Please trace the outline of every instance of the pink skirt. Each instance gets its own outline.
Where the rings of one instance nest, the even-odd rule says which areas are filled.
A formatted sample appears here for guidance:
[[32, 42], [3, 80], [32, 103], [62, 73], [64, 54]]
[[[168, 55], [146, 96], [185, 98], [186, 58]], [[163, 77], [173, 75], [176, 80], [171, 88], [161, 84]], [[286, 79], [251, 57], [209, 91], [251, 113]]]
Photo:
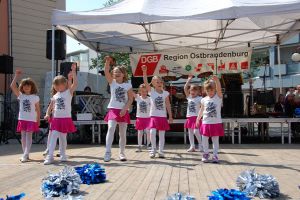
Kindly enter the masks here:
[[128, 111], [126, 111], [125, 115], [122, 117], [120, 117], [120, 115], [121, 109], [118, 109], [110, 108], [104, 119], [107, 123], [110, 120], [114, 120], [118, 122], [130, 124], [130, 117]]
[[17, 132], [38, 132], [39, 130], [38, 123], [36, 122], [31, 121], [19, 120], [17, 126]]
[[76, 127], [75, 127], [73, 122], [71, 118], [52, 118], [50, 126], [50, 130], [52, 131], [53, 130], [63, 133], [71, 133], [76, 132]]
[[152, 128], [158, 130], [165, 131], [170, 130], [170, 127], [168, 121], [166, 117], [163, 117], [151, 116], [149, 126], [150, 130]]
[[208, 136], [206, 137], [220, 136], [224, 136], [224, 133], [223, 124], [221, 123], [217, 124], [202, 124], [200, 129], [201, 135]]
[[[187, 119], [184, 125], [184, 128], [193, 129], [197, 129], [196, 124], [197, 116], [190, 116], [192, 117], [187, 117]], [[201, 127], [201, 119], [200, 121], [199, 128]]]
[[149, 129], [150, 119], [151, 118], [141, 118], [137, 117], [135, 126], [136, 130], [142, 130]]

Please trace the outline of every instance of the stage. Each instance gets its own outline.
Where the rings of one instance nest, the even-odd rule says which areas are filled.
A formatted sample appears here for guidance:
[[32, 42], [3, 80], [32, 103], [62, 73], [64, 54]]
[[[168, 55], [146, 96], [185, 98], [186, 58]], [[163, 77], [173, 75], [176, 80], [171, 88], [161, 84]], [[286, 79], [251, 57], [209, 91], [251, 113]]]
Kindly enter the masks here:
[[[107, 174], [108, 183], [94, 185], [81, 185], [82, 197], [89, 200], [98, 199], [134, 199], [138, 200], [145, 199], [157, 199], [162, 200], [169, 194], [177, 192], [189, 193], [199, 199], [207, 199], [206, 197], [213, 190], [219, 188], [235, 188], [235, 180], [239, 173], [247, 169], [255, 168], [258, 173], [268, 173], [276, 177], [279, 183], [281, 194], [281, 199], [299, 199], [300, 195], [300, 191], [298, 187], [300, 184], [300, 146], [295, 144], [285, 145], [280, 144], [242, 145], [234, 144], [236, 145], [221, 145], [220, 154], [220, 164], [215, 164], [209, 163], [203, 164], [200, 160], [200, 152], [190, 153], [185, 152], [188, 146], [182, 145], [166, 145], [166, 159], [150, 159], [146, 150], [140, 153], [135, 153], [135, 146], [128, 146], [126, 151], [128, 162], [121, 162], [117, 160], [113, 160], [109, 163], [103, 163], [104, 145], [69, 145], [67, 152], [71, 159], [66, 163], [61, 163], [57, 161], [52, 165], [48, 166], [44, 166], [42, 153], [45, 148], [45, 145], [33, 145], [30, 156], [33, 161], [22, 164], [18, 161], [21, 154], [21, 145], [11, 141], [11, 144], [4, 145], [0, 145], [0, 197], [4, 197], [5, 194], [18, 194], [22, 192], [26, 193], [26, 199], [42, 199], [40, 188], [42, 178], [47, 175], [48, 170], [56, 172], [66, 164], [76, 166], [95, 161], [104, 164]], [[118, 148], [114, 145], [112, 158], [118, 159]]]

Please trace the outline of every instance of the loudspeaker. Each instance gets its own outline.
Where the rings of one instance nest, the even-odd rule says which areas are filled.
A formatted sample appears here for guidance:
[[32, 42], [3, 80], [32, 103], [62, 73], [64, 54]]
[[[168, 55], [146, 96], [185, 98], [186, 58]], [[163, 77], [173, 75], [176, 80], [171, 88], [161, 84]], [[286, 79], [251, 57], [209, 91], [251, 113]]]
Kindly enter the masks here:
[[3, 55], [1, 56], [0, 57], [0, 73], [3, 74], [13, 74], [13, 57], [7, 55]]
[[258, 91], [257, 94], [256, 99], [256, 103], [260, 105], [264, 105], [269, 106], [275, 104], [275, 99], [273, 95], [273, 91]]
[[225, 92], [223, 96], [223, 101], [222, 116], [225, 117], [239, 117], [243, 116], [244, 112], [244, 102], [243, 93], [241, 92]]
[[[62, 62], [60, 65], [60, 75], [62, 75], [66, 77], [67, 78], [70, 71], [71, 71], [71, 67], [73, 63], [74, 62]], [[76, 69], [77, 67], [77, 62], [76, 64]]]
[[[66, 56], [66, 33], [62, 30], [55, 30], [55, 43], [54, 41], [55, 47], [55, 55], [54, 59], [57, 60], [64, 60]], [[46, 57], [51, 60], [52, 58], [52, 30], [47, 30], [47, 39], [46, 44], [47, 42], [46, 49]]]
[[241, 74], [237, 73], [233, 73], [229, 74], [222, 74], [221, 79], [222, 88], [223, 86], [227, 92], [228, 90], [229, 92], [234, 91], [241, 91], [241, 85], [243, 84], [243, 80]]

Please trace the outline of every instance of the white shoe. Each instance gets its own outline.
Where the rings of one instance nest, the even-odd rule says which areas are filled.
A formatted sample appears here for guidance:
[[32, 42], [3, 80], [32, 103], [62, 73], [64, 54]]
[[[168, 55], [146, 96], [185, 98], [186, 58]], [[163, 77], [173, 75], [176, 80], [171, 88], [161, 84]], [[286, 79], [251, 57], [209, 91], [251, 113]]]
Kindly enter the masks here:
[[43, 152], [43, 156], [47, 156], [49, 152], [49, 150], [47, 149]]
[[63, 162], [67, 162], [68, 160], [68, 158], [65, 154], [64, 156], [60, 155], [60, 161]]
[[23, 155], [20, 159], [20, 160], [22, 163], [30, 161], [29, 160], [29, 155]]
[[111, 159], [111, 152], [106, 152], [104, 156], [104, 162], [109, 162]]
[[124, 153], [120, 153], [119, 157], [120, 161], [126, 161], [127, 159]]
[[139, 145], [135, 152], [142, 152], [142, 147], [140, 146]]
[[52, 158], [49, 156], [47, 156], [44, 162], [44, 165], [48, 165], [52, 164], [54, 160], [52, 156]]
[[156, 154], [156, 150], [151, 150], [149, 154], [150, 158], [155, 158]]
[[151, 150], [152, 149], [151, 144], [148, 144], [147, 146], [147, 150]]
[[187, 151], [188, 152], [195, 152], [196, 151], [194, 147], [190, 147]]
[[165, 156], [163, 152], [159, 151], [158, 153], [158, 157], [161, 158], [165, 158]]

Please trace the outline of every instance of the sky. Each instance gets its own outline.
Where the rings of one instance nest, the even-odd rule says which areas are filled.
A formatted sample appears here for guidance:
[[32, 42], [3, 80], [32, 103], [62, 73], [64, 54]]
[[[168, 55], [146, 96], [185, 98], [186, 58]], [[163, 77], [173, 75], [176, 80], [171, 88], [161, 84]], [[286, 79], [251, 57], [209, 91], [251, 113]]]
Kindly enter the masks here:
[[[108, 0], [66, 0], [66, 11], [84, 11], [91, 10], [103, 7], [103, 4]], [[81, 44], [79, 46], [79, 42], [75, 40], [68, 36], [67, 39], [67, 53], [83, 49], [87, 49], [87, 47], [85, 45]]]

